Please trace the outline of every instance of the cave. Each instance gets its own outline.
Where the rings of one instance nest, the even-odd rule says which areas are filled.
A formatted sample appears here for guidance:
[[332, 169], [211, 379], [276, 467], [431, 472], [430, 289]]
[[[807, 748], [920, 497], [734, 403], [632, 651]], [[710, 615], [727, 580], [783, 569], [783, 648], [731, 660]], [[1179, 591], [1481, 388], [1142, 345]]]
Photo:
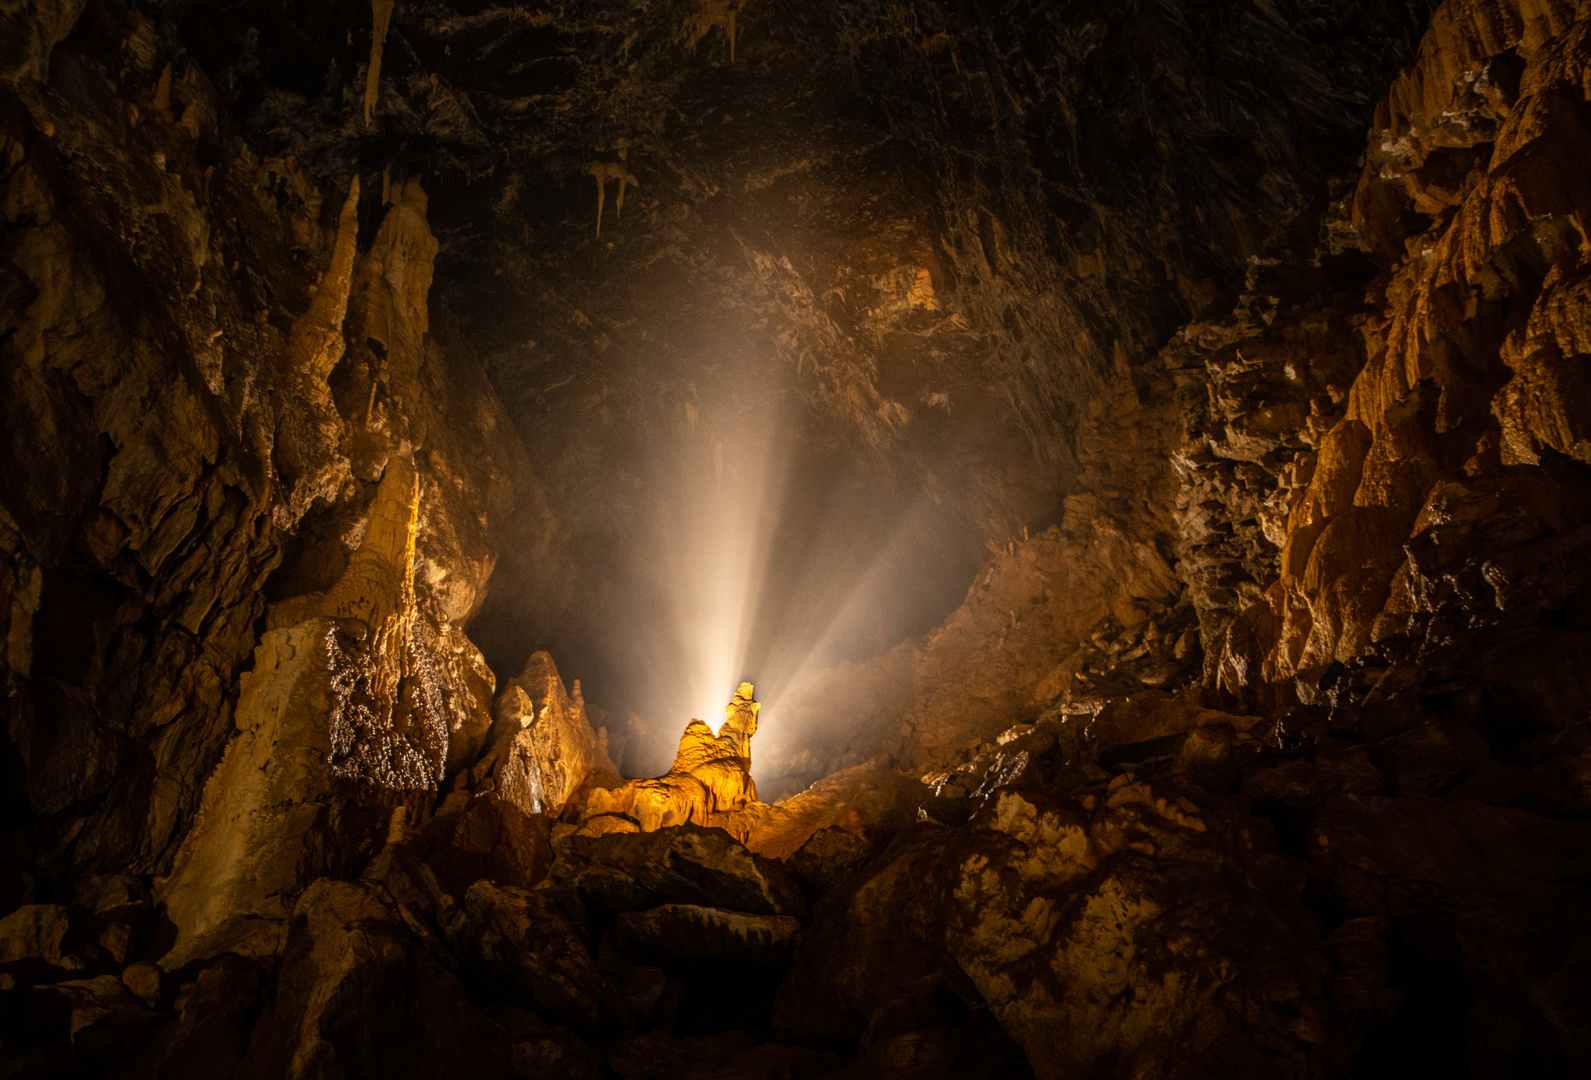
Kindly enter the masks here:
[[0, 1079], [1166, 1080], [1586, 1077], [1591, 1071], [1591, 12], [1585, 0], [529, 0], [6, 0], [0, 16], [0, 658], [6, 727], [0, 809]]

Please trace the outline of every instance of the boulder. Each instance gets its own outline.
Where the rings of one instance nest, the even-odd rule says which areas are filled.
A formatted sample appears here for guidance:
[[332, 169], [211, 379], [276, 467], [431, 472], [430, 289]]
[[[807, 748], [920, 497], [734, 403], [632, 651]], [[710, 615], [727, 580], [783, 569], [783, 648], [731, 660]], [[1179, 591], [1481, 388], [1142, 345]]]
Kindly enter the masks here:
[[[911, 1077], [915, 1080], [1001, 1080], [1032, 1075], [1022, 1051], [985, 1016], [958, 1023], [943, 1013], [933, 1009], [926, 1018], [933, 1026], [901, 1028], [874, 1023], [862, 1038], [864, 1051], [858, 1060], [829, 1075], [835, 1080], [861, 1080], [881, 1076]], [[887, 1019], [895, 1020], [899, 1012], [889, 1014]]]
[[29, 1017], [35, 1028], [31, 1036], [41, 1041], [69, 1043], [75, 1056], [89, 1070], [108, 1071], [126, 1060], [140, 1047], [148, 1043], [171, 1017], [153, 1011], [132, 994], [117, 976], [108, 974], [89, 979], [72, 980], [30, 990]]
[[1176, 736], [1204, 726], [1229, 724], [1239, 731], [1246, 731], [1259, 725], [1261, 718], [1254, 716], [1238, 716], [1206, 708], [1187, 695], [1175, 695], [1161, 691], [1145, 690], [1123, 698], [1112, 699], [1101, 709], [1087, 733], [1095, 755], [1104, 758], [1115, 748]]
[[23, 982], [49, 981], [87, 970], [89, 963], [82, 954], [82, 945], [74, 931], [68, 907], [57, 904], [29, 904], [18, 908], [0, 921], [0, 976]]
[[[231, 1076], [245, 1056], [254, 1027], [265, 1006], [265, 972], [257, 961], [227, 953], [203, 968], [187, 989], [178, 1014], [133, 1058], [123, 1074], [128, 1080], [178, 1080], [191, 1076]], [[141, 998], [159, 981], [157, 969], [122, 979]], [[133, 965], [130, 972], [154, 965]]]
[[618, 956], [612, 949], [601, 949], [599, 953], [599, 963], [606, 979], [618, 994], [626, 1027], [642, 1028], [656, 1011], [665, 994], [668, 978], [663, 969], [647, 965], [638, 965]]
[[814, 833], [789, 860], [788, 865], [793, 876], [810, 897], [815, 897], [845, 878], [865, 861], [868, 853], [868, 844], [853, 832], [837, 826], [829, 826]]
[[544, 815], [526, 813], [518, 804], [497, 794], [472, 795], [463, 792], [449, 797], [435, 816], [423, 824], [405, 846], [430, 867], [443, 891], [461, 900], [471, 885], [482, 878], [518, 888], [532, 888], [544, 878], [553, 860], [548, 820]]
[[618, 1013], [617, 995], [604, 981], [588, 949], [585, 910], [572, 890], [549, 886], [528, 890], [498, 886], [483, 880], [470, 887], [462, 904], [450, 909], [443, 918], [447, 941], [471, 979], [499, 998], [584, 1033], [595, 1033], [612, 1024]]
[[799, 889], [780, 864], [750, 852], [723, 829], [683, 825], [650, 832], [589, 837], [576, 834], [563, 838], [550, 877], [578, 888], [584, 897], [613, 911], [624, 911], [664, 903], [696, 904], [756, 914], [803, 916], [806, 908]]
[[710, 1036], [682, 1037], [660, 1031], [623, 1035], [609, 1056], [609, 1066], [621, 1080], [809, 1080], [831, 1074], [844, 1063], [836, 1054], [773, 1043], [758, 1043], [744, 1032], [730, 1031]]
[[1311, 813], [1318, 810], [1332, 797], [1339, 794], [1374, 795], [1384, 791], [1386, 781], [1360, 747], [1354, 751], [1318, 755], [1314, 761], [1295, 760], [1256, 770], [1243, 781], [1242, 792], [1267, 809], [1282, 806]]
[[233, 1075], [241, 1080], [288, 1078], [371, 1078], [412, 1074], [420, 1060], [431, 1076], [455, 1078], [505, 1075], [502, 1041], [470, 1004], [459, 981], [414, 942], [397, 912], [377, 887], [322, 878], [306, 889], [294, 909], [288, 941], [277, 980], [274, 1006], [250, 1041], [246, 1058]]
[[775, 804], [753, 803], [719, 822], [756, 854], [782, 859], [791, 857], [816, 831], [837, 825], [883, 844], [914, 820], [922, 786], [878, 758], [842, 769], [815, 782], [805, 790]]
[[1088, 791], [1004, 789], [963, 829], [922, 826], [817, 904], [794, 969], [777, 994], [775, 1028], [803, 1041], [861, 1037], [883, 1017], [949, 991], [975, 1009], [987, 1007], [1042, 1079], [1131, 1071], [1139, 1075], [1313, 1076], [1349, 1039], [1345, 1016], [1332, 1016], [1324, 973], [1333, 970], [1312, 923], [1297, 910], [1304, 873], [1278, 849], [1267, 825], [1249, 817], [1240, 804], [1168, 781], [1145, 782], [1121, 775]]
[[121, 979], [126, 988], [151, 1008], [159, 1008], [165, 996], [163, 992], [164, 982], [161, 970], [156, 964], [145, 961], [131, 964], [122, 971]]
[[801, 922], [791, 916], [757, 915], [687, 904], [666, 904], [646, 910], [621, 913], [614, 921], [604, 942], [641, 963], [709, 967], [727, 964], [779, 968], [790, 961], [800, 940]]
[[98, 875], [81, 879], [65, 890], [61, 899], [71, 907], [93, 916], [103, 923], [123, 923], [142, 928], [152, 911], [152, 902], [149, 888], [141, 878], [130, 873]]
[[720, 1032], [709, 1036], [681, 1037], [662, 1030], [645, 1032], [623, 1032], [608, 1055], [608, 1067], [622, 1080], [660, 1080], [667, 1077], [689, 1075], [693, 1069], [710, 1070], [721, 1067], [755, 1047], [757, 1041], [741, 1031]]
[[502, 1029], [507, 1043], [508, 1080], [603, 1080], [604, 1075], [600, 1056], [573, 1032], [564, 1027], [553, 1026], [532, 1012], [512, 1006], [497, 1006], [486, 1011], [490, 1020]]

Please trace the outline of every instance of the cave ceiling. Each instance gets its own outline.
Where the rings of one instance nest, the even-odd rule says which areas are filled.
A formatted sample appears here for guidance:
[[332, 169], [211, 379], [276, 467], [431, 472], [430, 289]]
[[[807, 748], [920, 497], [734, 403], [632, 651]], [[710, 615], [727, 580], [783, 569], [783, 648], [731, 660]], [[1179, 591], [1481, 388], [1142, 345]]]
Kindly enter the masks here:
[[[648, 467], [735, 423], [780, 424], [793, 446], [780, 560], [867, 560], [858, 532], [881, 536], [913, 513], [927, 525], [896, 559], [897, 575], [938, 582], [881, 614], [890, 639], [927, 629], [957, 602], [987, 544], [1051, 522], [1074, 474], [1077, 409], [1107, 373], [1150, 357], [1180, 324], [1222, 298], [1280, 215], [1358, 154], [1370, 105], [1415, 40], [1429, 5], [1149, 3], [572, 3], [533, 8], [485, 3], [401, 2], [392, 7], [369, 122], [363, 110], [373, 22], [363, 2], [230, 4], [166, 3], [167, 23], [251, 136], [337, 185], [363, 177], [362, 231], [374, 231], [384, 183], [420, 177], [438, 239], [437, 292], [479, 354], [527, 445], [558, 525], [564, 572], [505, 561], [476, 634], [498, 666], [516, 665], [528, 641], [558, 641], [594, 673], [616, 678], [605, 628], [656, 591], [661, 570], [635, 542], [649, 495]], [[767, 603], [792, 605], [802, 570], [772, 576], [790, 584]]]

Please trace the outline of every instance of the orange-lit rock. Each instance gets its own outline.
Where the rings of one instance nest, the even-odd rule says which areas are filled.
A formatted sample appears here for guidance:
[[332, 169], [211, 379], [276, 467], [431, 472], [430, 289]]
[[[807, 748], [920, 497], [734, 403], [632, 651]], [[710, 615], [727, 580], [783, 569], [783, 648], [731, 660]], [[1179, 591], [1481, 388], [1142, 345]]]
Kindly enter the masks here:
[[821, 779], [804, 790], [775, 804], [755, 802], [724, 818], [721, 825], [744, 842], [751, 850], [771, 858], [789, 859], [818, 831], [837, 827], [866, 842], [886, 841], [914, 818], [920, 783], [875, 761], [839, 771]]
[[619, 780], [617, 772], [606, 751], [606, 731], [594, 732], [587, 718], [578, 680], [571, 692], [566, 689], [550, 656], [543, 651], [532, 655], [522, 672], [499, 694], [493, 710], [494, 721], [486, 738], [490, 748], [471, 771], [477, 790], [487, 785], [527, 814], [558, 815], [583, 786], [594, 779], [612, 784]]
[[778, 862], [753, 853], [722, 829], [682, 825], [651, 832], [597, 836], [569, 835], [558, 842], [559, 855], [551, 870], [551, 880], [575, 887], [587, 901], [612, 911], [638, 910], [664, 903], [714, 907], [765, 915], [805, 915], [805, 905], [799, 889]]
[[254, 672], [245, 682], [235, 716], [239, 731], [207, 787], [198, 822], [184, 843], [160, 892], [180, 936], [173, 957], [190, 958], [214, 932], [228, 933], [255, 918], [285, 919], [290, 899], [320, 873], [336, 870], [332, 864], [304, 864], [303, 847], [312, 831], [331, 836], [346, 828], [336, 847], [358, 839], [360, 813], [329, 813], [332, 804], [362, 796], [375, 800], [367, 815], [435, 788], [441, 778], [449, 735], [444, 719], [426, 698], [416, 669], [426, 661], [414, 649], [413, 552], [417, 497], [415, 470], [406, 455], [389, 460], [363, 541], [337, 583], [325, 593], [288, 602], [297, 620], [291, 627], [269, 631], [256, 652]]
[[[1585, 100], [1586, 24], [1569, 4], [1447, 4], [1433, 23], [1417, 62], [1394, 86], [1380, 112], [1353, 212], [1360, 233], [1396, 259], [1383, 310], [1372, 314], [1363, 331], [1367, 359], [1348, 392], [1345, 414], [1323, 435], [1310, 480], [1289, 515], [1279, 590], [1267, 599], [1272, 612], [1258, 639], [1274, 641], [1263, 678], [1315, 677], [1331, 663], [1356, 655], [1413, 613], [1392, 584], [1410, 572], [1402, 546], [1435, 524], [1418, 510], [1445, 476], [1483, 476], [1506, 464], [1536, 463], [1542, 446], [1573, 457], [1586, 453], [1579, 419], [1586, 395], [1577, 355], [1584, 351], [1584, 305], [1579, 296], [1585, 238], [1570, 222], [1589, 205], [1587, 134], [1567, 102]], [[1421, 233], [1388, 235], [1398, 203], [1436, 219]], [[1511, 251], [1522, 244], [1539, 253], [1541, 286], [1519, 281]], [[1434, 203], [1427, 184], [1439, 167], [1456, 177]]]
[[[1246, 1075], [1300, 1075], [1315, 1071], [1330, 1039], [1323, 971], [1330, 971], [1308, 923], [1290, 912], [1302, 878], [1261, 830], [1181, 791], [1120, 777], [1072, 798], [1034, 792], [1002, 792], [963, 830], [923, 827], [885, 862], [856, 875], [819, 910], [795, 970], [780, 991], [777, 1020], [790, 1034], [811, 1039], [864, 1031], [871, 1019], [919, 1000], [931, 1003], [947, 961], [973, 982], [1042, 1078], [1087, 1074], [1103, 1061], [1130, 1060], [1156, 1075], [1193, 1074], [1221, 1060]], [[1200, 956], [1197, 977], [1172, 957]]]
[[674, 764], [668, 773], [660, 778], [633, 780], [609, 791], [592, 790], [584, 808], [588, 820], [602, 815], [622, 815], [635, 821], [643, 832], [680, 824], [717, 824], [720, 816], [733, 814], [756, 802], [756, 787], [750, 775], [750, 742], [756, 731], [760, 703], [755, 701], [753, 684], [741, 683], [726, 710], [726, 720], [716, 735], [703, 721], [692, 719], [682, 736]]

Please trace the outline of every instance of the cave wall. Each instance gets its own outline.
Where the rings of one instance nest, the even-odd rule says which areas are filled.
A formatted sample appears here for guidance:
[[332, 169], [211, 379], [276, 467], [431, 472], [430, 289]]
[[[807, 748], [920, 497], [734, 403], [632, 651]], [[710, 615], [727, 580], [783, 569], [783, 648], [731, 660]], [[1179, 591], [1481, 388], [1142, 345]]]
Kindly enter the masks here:
[[[933, 794], [885, 860], [832, 895], [779, 1002], [781, 1022], [806, 1035], [863, 1030], [910, 999], [909, 978], [969, 977], [1042, 1075], [1070, 1075], [1124, 1060], [1155, 1075], [1440, 1071], [1472, 1075], [1574, 1075], [1587, 1061], [1582, 1009], [1563, 994], [1586, 976], [1574, 921], [1585, 916], [1587, 714], [1584, 517], [1591, 481], [1578, 431], [1585, 308], [1574, 290], [1586, 267], [1586, 11], [1575, 5], [1446, 4], [1437, 13], [1416, 57], [1379, 107], [1362, 164], [1321, 184], [1252, 258], [1239, 296], [1179, 331], [1156, 359], [1096, 397], [1078, 444], [1083, 487], [1060, 526], [997, 554], [946, 626], [875, 661], [815, 673], [771, 713], [818, 735], [774, 771], [908, 767]], [[856, 799], [839, 775], [784, 804], [792, 817]], [[1091, 587], [1046, 593], [1095, 559]], [[1205, 980], [1181, 985], [1190, 949]]]
[[[378, 177], [374, 190], [328, 191], [290, 160], [259, 155], [235, 128], [206, 78], [149, 16], [118, 5], [39, 4], [9, 15], [5, 86], [6, 155], [4, 488], [8, 861], [48, 879], [111, 871], [164, 874], [199, 809], [202, 789], [228, 745], [263, 721], [258, 686], [276, 662], [321, 665], [320, 684], [335, 681], [330, 660], [302, 656], [332, 638], [303, 631], [307, 619], [336, 620], [352, 660], [387, 668], [371, 728], [344, 732], [335, 758], [394, 787], [429, 793], [462, 754], [459, 739], [484, 737], [495, 679], [461, 628], [481, 604], [512, 509], [536, 511], [540, 495], [515, 432], [456, 326], [431, 314], [432, 237], [420, 184]], [[390, 622], [391, 649], [363, 640]], [[348, 678], [343, 698], [371, 690]]]
[[[884, 753], [925, 766], [904, 738], [871, 734], [924, 704], [947, 681], [956, 696], [986, 702], [984, 728], [1050, 703], [1069, 685], [1076, 701], [1185, 682], [1186, 671], [1125, 683], [1089, 679], [1086, 650], [1125, 627], [1154, 625], [1168, 649], [1182, 636], [1164, 631], [1173, 611], [1198, 622], [1202, 687], [1255, 712], [1327, 704], [1343, 665], [1369, 653], [1437, 653], [1437, 644], [1543, 640], [1554, 665], [1579, 646], [1581, 577], [1573, 570], [1586, 487], [1579, 414], [1577, 277], [1585, 260], [1577, 105], [1581, 21], [1572, 5], [1536, 9], [1447, 5], [1426, 36], [1418, 59], [1380, 104], [1363, 165], [1320, 183], [1250, 260], [1241, 292], [1225, 306], [1183, 327], [1149, 365], [1118, 365], [1112, 384], [1092, 399], [1076, 443], [1082, 478], [1058, 528], [1005, 545], [943, 628], [880, 659], [820, 673], [790, 702], [796, 726], [865, 731], [846, 764]], [[905, 697], [836, 714], [817, 702], [848, 693], [884, 685]], [[1056, 681], [1021, 651], [1073, 660]], [[963, 662], [973, 674], [961, 680], [942, 676]], [[1545, 717], [1573, 715], [1540, 700]]]

